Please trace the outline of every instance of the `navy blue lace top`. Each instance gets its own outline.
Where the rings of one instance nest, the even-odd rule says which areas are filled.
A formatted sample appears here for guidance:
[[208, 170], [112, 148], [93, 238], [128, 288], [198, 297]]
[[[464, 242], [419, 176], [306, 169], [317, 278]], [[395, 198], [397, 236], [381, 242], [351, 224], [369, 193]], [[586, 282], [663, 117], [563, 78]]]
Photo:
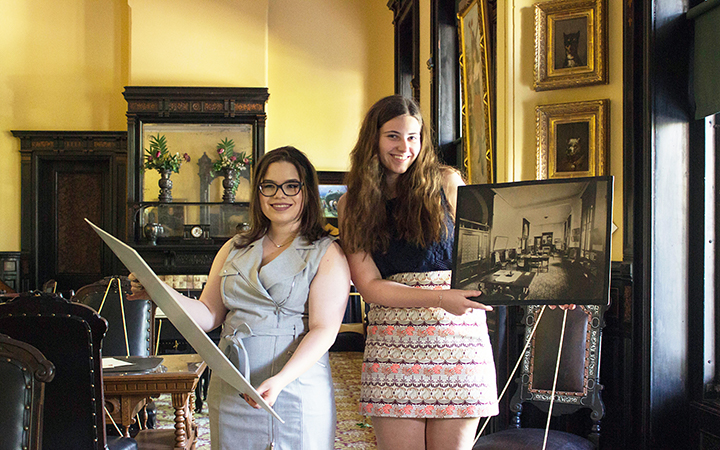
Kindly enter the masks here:
[[[395, 237], [391, 238], [390, 244], [387, 252], [373, 252], [373, 259], [383, 278], [399, 273], [416, 272], [425, 272], [451, 269], [454, 234], [454, 224], [449, 213], [446, 213], [445, 219], [449, 234], [439, 242], [435, 242], [424, 248]], [[386, 206], [388, 217], [392, 218], [392, 212], [397, 200], [393, 199], [387, 202]], [[391, 218], [390, 229], [392, 236], [397, 236], [397, 231]], [[444, 194], [442, 202], [446, 202]]]

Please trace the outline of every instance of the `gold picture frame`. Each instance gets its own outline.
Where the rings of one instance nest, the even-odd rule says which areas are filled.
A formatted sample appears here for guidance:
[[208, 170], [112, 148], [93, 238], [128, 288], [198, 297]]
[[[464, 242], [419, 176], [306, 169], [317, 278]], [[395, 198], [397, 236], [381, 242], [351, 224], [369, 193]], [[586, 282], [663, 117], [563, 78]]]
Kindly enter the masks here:
[[536, 106], [537, 156], [536, 175], [537, 179], [587, 177], [607, 175], [608, 169], [609, 115], [610, 103], [608, 99], [544, 105]]
[[460, 64], [462, 84], [463, 166], [468, 184], [492, 183], [494, 179], [494, 155], [492, 129], [492, 92], [490, 88], [490, 70], [488, 28], [488, 0], [464, 0], [460, 5], [458, 17], [459, 24]]
[[607, 50], [607, 0], [553, 0], [535, 4], [535, 43], [534, 90], [539, 91], [608, 83]]

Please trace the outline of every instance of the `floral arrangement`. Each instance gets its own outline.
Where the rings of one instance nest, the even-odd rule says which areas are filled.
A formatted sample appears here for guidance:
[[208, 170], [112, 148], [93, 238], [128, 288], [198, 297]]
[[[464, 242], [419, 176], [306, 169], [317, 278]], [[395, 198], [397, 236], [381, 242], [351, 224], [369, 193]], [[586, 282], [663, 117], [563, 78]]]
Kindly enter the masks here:
[[213, 164], [213, 172], [217, 173], [226, 170], [239, 170], [251, 164], [252, 162], [252, 155], [246, 155], [245, 152], [236, 153], [234, 150], [235, 145], [233, 140], [225, 138], [218, 143], [217, 146], [218, 159]]
[[190, 156], [186, 153], [181, 157], [178, 153], [170, 154], [165, 136], [158, 133], [156, 136], [150, 136], [150, 143], [149, 148], [145, 150], [143, 169], [146, 170], [150, 169], [160, 171], [169, 170], [178, 174], [182, 162], [190, 162]]

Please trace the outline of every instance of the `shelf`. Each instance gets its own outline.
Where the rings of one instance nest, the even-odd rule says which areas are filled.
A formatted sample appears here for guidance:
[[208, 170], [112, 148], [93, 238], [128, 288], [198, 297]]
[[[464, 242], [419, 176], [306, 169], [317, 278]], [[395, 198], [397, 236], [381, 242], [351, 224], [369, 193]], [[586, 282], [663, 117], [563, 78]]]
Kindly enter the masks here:
[[174, 206], [191, 205], [209, 206], [218, 205], [222, 205], [230, 207], [249, 207], [249, 202], [235, 202], [231, 203], [225, 202], [195, 202], [175, 201], [169, 202], [147, 201], [141, 202], [129, 202], [130, 206], [136, 209], [149, 206], [166, 206], [170, 207]]

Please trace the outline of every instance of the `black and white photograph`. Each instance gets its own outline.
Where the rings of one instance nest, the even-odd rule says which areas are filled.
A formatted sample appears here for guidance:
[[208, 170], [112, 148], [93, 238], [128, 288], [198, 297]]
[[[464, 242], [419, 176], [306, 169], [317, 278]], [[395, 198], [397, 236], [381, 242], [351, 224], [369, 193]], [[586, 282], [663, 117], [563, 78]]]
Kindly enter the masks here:
[[530, 304], [608, 304], [609, 286], [611, 222], [613, 177], [603, 177], [543, 180], [524, 182], [461, 186], [458, 191], [452, 288], [483, 291], [477, 301], [490, 305]]

